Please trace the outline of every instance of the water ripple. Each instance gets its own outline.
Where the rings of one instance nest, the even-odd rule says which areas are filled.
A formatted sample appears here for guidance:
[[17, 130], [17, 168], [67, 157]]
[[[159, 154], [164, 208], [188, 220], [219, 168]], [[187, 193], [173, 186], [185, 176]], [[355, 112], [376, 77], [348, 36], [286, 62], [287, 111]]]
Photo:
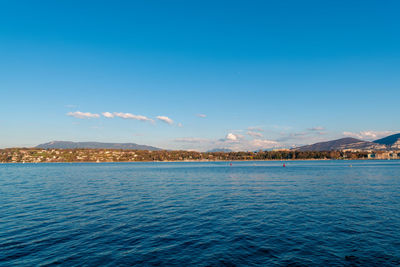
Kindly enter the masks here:
[[368, 265], [395, 266], [400, 265], [400, 198], [400, 161], [313, 161], [309, 162], [289, 162], [283, 169], [280, 162], [235, 162], [232, 167], [225, 163], [143, 163], [67, 164], [0, 164], [0, 266], [53, 265], [70, 266], [130, 266], [137, 265], [154, 266], [265, 266], [269, 265], [286, 266], [349, 266]]

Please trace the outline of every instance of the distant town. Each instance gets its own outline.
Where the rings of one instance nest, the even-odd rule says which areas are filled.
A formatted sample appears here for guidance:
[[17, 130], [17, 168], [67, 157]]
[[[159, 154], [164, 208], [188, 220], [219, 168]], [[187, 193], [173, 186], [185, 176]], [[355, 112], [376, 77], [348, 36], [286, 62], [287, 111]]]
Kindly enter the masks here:
[[353, 151], [299, 151], [289, 150], [267, 151], [245, 152], [207, 152], [179, 151], [157, 150], [158, 151], [142, 150], [102, 149], [49, 149], [27, 148], [0, 149], [0, 163], [28, 163], [73, 162], [131, 162], [166, 161], [235, 161], [258, 160], [306, 160], [355, 159], [400, 159], [400, 151], [376, 151], [367, 152], [361, 151], [357, 152]]

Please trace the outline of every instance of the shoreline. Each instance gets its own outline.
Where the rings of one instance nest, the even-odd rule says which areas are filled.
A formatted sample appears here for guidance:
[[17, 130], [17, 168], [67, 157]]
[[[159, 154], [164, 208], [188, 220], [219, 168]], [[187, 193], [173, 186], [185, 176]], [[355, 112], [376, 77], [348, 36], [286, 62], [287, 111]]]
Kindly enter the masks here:
[[95, 164], [106, 163], [175, 163], [173, 162], [180, 163], [197, 163], [205, 162], [209, 163], [216, 162], [224, 162], [228, 163], [235, 162], [284, 162], [307, 161], [400, 161], [400, 159], [389, 159], [391, 160], [385, 159], [270, 159], [268, 160], [190, 160], [168, 161], [105, 161], [101, 162], [87, 161], [83, 161], [61, 162], [0, 162], [0, 166], [2, 164], [42, 164], [46, 163], [55, 164], [63, 164], [67, 163], [74, 164], [79, 163], [86, 164], [91, 163]]

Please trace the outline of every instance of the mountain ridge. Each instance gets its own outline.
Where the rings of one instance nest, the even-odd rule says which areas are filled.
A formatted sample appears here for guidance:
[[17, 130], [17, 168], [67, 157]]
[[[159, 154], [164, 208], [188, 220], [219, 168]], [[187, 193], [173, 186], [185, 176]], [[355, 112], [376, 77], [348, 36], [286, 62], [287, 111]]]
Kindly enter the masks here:
[[373, 141], [367, 141], [350, 137], [347, 137], [329, 141], [314, 143], [314, 144], [302, 146], [294, 149], [300, 151], [317, 151], [350, 150], [368, 151], [371, 150], [381, 150], [400, 149], [400, 134], [395, 134], [390, 136], [380, 139]]
[[35, 148], [50, 149], [79, 149], [77, 148], [86, 149], [112, 149], [135, 150], [148, 150], [152, 151], [163, 150], [156, 147], [145, 145], [141, 145], [134, 143], [116, 143], [94, 142], [82, 142], [62, 141], [53, 141], [37, 145]]
[[380, 144], [385, 145], [389, 148], [392, 149], [400, 149], [400, 133], [397, 133], [374, 141], [372, 142]]

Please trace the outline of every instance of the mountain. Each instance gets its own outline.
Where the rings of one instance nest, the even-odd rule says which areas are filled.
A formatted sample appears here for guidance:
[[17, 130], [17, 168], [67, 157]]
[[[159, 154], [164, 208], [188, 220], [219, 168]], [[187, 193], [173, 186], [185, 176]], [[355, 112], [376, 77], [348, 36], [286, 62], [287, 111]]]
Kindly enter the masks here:
[[348, 137], [349, 138], [343, 138], [335, 140], [324, 142], [315, 143], [315, 144], [298, 147], [296, 150], [303, 151], [320, 151], [343, 150], [351, 149], [358, 150], [386, 150], [386, 145], [357, 139]]
[[149, 150], [153, 151], [160, 150], [162, 149], [145, 145], [140, 145], [133, 143], [112, 143], [90, 142], [80, 142], [60, 141], [54, 141], [38, 145], [36, 148], [49, 149], [74, 149], [78, 148], [97, 149], [108, 149], [141, 150]]
[[381, 139], [380, 139], [373, 141], [375, 143], [385, 145], [390, 149], [400, 149], [400, 133], [396, 134], [394, 134]]
[[216, 149], [212, 149], [205, 152], [211, 153], [216, 152], [226, 152], [224, 153], [234, 152], [230, 149], [226, 148], [214, 148]]

